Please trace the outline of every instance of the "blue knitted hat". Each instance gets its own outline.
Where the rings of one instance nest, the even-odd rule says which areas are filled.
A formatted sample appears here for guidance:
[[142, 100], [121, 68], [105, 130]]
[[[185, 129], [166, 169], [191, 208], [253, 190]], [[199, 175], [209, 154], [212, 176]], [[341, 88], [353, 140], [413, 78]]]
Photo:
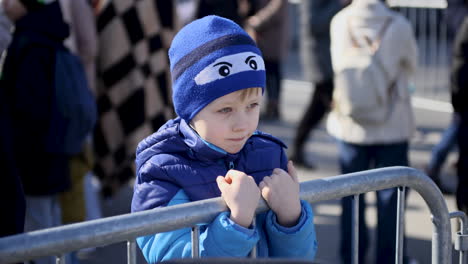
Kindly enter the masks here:
[[239, 90], [254, 87], [261, 87], [263, 92], [265, 88], [265, 67], [261, 53], [255, 43], [243, 29], [231, 20], [216, 16], [207, 16], [190, 23], [180, 30], [173, 40], [169, 52], [173, 91], [173, 101], [176, 113], [187, 122], [190, 122], [195, 115], [215, 99]]

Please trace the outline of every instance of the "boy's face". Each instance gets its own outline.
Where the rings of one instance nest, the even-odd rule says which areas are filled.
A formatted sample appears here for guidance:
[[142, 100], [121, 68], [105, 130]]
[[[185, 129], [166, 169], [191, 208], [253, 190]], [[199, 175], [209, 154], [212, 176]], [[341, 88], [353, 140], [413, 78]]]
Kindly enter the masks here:
[[262, 97], [261, 87], [249, 93], [242, 99], [242, 90], [231, 93], [216, 99], [200, 111], [191, 121], [192, 126], [203, 139], [219, 147], [232, 154], [239, 152], [243, 147], [246, 142], [257, 128], [259, 120], [260, 110], [260, 104]]

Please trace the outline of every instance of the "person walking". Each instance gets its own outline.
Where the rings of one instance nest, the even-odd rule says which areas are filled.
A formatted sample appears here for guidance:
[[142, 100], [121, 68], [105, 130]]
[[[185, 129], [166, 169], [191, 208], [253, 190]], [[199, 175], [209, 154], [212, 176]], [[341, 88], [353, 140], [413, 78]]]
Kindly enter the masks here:
[[468, 108], [466, 103], [468, 99], [468, 89], [466, 88], [468, 84], [468, 19], [466, 16], [462, 25], [455, 39], [451, 72], [451, 92], [452, 104], [455, 112], [459, 114], [460, 118], [459, 130], [457, 135], [459, 154], [457, 165], [458, 182], [456, 192], [456, 201], [458, 209], [468, 214], [468, 195], [466, 191], [468, 190]]
[[[424, 169], [427, 175], [436, 183], [443, 193], [451, 193], [442, 183], [440, 172], [446, 160], [449, 153], [454, 149], [456, 149], [457, 143], [457, 139], [460, 123], [460, 115], [454, 110], [450, 123], [444, 131], [441, 140], [433, 147], [430, 160], [426, 167]], [[448, 0], [444, 18], [447, 22], [448, 36], [451, 42], [453, 41], [462, 24], [464, 19], [468, 13], [468, 7], [464, 0]], [[454, 57], [452, 53], [452, 58]]]
[[330, 23], [334, 15], [341, 9], [343, 4], [338, 0], [318, 0], [314, 1], [302, 1], [300, 10], [301, 26], [301, 43], [302, 62], [306, 78], [314, 83], [315, 89], [307, 108], [304, 112], [295, 133], [294, 140], [292, 145], [291, 158], [296, 165], [310, 169], [314, 169], [315, 165], [308, 160], [304, 152], [305, 145], [310, 133], [320, 122], [326, 113], [329, 111], [333, 89], [333, 73], [330, 55]]
[[[331, 22], [331, 54], [333, 69], [335, 76], [335, 89], [333, 95], [333, 106], [327, 120], [327, 131], [336, 139], [339, 152], [339, 164], [342, 174], [390, 166], [409, 166], [408, 145], [415, 128], [412, 108], [410, 102], [409, 79], [417, 68], [417, 47], [415, 37], [410, 24], [403, 16], [391, 10], [378, 0], [354, 0], [350, 5], [338, 13]], [[395, 263], [395, 244], [397, 201], [397, 188], [376, 191], [377, 199], [377, 228], [376, 263]], [[352, 218], [353, 214], [352, 197], [344, 197], [342, 203], [340, 252], [343, 263], [351, 263], [352, 255]], [[359, 197], [359, 263], [364, 263], [369, 243], [369, 236], [366, 222], [364, 193]], [[363, 74], [358, 77], [352, 74]]]

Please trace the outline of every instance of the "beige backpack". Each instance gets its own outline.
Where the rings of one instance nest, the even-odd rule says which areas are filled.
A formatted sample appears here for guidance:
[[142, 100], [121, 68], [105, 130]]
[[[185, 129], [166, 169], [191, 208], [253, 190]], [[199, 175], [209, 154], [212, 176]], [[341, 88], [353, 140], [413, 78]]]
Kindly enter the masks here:
[[354, 34], [350, 23], [348, 23], [350, 38], [353, 45], [343, 53], [339, 63], [343, 65], [337, 72], [335, 69], [334, 83], [333, 102], [332, 106], [337, 113], [352, 118], [355, 122], [363, 124], [376, 124], [385, 122], [390, 113], [392, 104], [391, 96], [395, 87], [396, 82], [396, 78], [391, 79], [380, 60], [379, 55], [379, 49], [381, 41], [384, 35], [392, 21], [392, 18], [388, 18], [382, 27], [376, 39], [373, 41], [366, 37], [361, 42], [367, 45], [360, 45]]

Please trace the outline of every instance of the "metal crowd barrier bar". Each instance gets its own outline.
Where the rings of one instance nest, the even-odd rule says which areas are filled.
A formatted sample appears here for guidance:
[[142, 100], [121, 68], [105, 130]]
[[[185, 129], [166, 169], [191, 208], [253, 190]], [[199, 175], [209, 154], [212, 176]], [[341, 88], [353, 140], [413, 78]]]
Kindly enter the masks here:
[[416, 35], [419, 51], [419, 63], [416, 75], [413, 81], [416, 88], [416, 92], [420, 95], [430, 97], [435, 97], [445, 99], [449, 99], [449, 76], [451, 49], [451, 45], [449, 37], [447, 24], [443, 13], [447, 6], [447, 0], [387, 0], [390, 7], [398, 9], [410, 22], [413, 26]]
[[[95, 247], [129, 240], [128, 263], [135, 263], [135, 238], [140, 236], [196, 226], [197, 224], [210, 222], [220, 213], [228, 209], [221, 197], [163, 208], [159, 208], [141, 212], [111, 217], [47, 229], [6, 237], [0, 239], [0, 263], [11, 263], [24, 261], [44, 256], [61, 256], [65, 253], [84, 248]], [[431, 211], [433, 224], [432, 247], [432, 264], [440, 264], [451, 263], [451, 233], [449, 213], [443, 196], [439, 189], [425, 174], [418, 170], [406, 167], [390, 167], [308, 181], [301, 183], [301, 198], [311, 203], [340, 198], [352, 195], [396, 187], [408, 187], [418, 192], [425, 201]], [[268, 208], [262, 199], [255, 213], [265, 212]], [[198, 243], [192, 243], [196, 247]]]

